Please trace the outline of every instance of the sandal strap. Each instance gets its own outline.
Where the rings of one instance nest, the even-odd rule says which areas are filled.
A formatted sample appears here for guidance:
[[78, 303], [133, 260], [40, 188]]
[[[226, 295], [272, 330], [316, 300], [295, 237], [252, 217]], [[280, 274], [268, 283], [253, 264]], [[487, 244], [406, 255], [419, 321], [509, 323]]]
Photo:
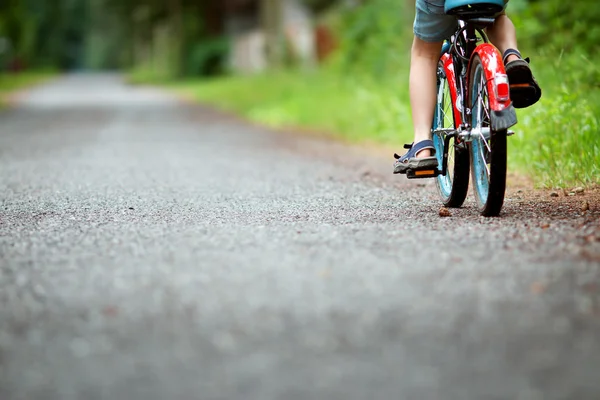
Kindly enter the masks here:
[[412, 146], [410, 152], [415, 156], [420, 152], [427, 149], [432, 150], [432, 155], [436, 155], [434, 144], [432, 140], [424, 140]]
[[[508, 57], [512, 55], [516, 55], [518, 58], [523, 59], [521, 54], [518, 50], [510, 48], [506, 50], [503, 55], [503, 63], [506, 64], [506, 61]], [[529, 59], [524, 60], [529, 63]]]
[[425, 140], [415, 144], [408, 144], [404, 145], [404, 148], [410, 150], [402, 156], [398, 155], [399, 154], [394, 154], [394, 158], [400, 162], [408, 162], [409, 158], [414, 158], [420, 152], [428, 149], [432, 151], [432, 156], [436, 156], [436, 151], [432, 140]]

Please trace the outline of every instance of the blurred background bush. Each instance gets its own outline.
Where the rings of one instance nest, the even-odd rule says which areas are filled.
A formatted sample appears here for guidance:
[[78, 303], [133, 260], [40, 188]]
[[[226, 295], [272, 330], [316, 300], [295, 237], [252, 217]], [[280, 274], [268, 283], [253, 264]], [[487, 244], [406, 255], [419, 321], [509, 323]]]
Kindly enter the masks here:
[[[351, 141], [371, 141], [392, 145], [410, 141], [412, 134], [407, 82], [415, 0], [3, 0], [0, 5], [0, 91], [17, 86], [16, 73], [35, 75], [42, 71], [71, 70], [125, 70], [132, 82], [169, 84], [198, 98], [273, 126], [297, 126], [327, 131]], [[594, 185], [600, 181], [600, 138], [598, 120], [600, 105], [598, 44], [600, 39], [600, 7], [596, 0], [510, 0], [508, 13], [517, 26], [521, 51], [532, 58], [532, 66], [545, 93], [539, 105], [519, 112], [520, 122], [509, 153], [512, 168], [532, 177], [541, 186]]]

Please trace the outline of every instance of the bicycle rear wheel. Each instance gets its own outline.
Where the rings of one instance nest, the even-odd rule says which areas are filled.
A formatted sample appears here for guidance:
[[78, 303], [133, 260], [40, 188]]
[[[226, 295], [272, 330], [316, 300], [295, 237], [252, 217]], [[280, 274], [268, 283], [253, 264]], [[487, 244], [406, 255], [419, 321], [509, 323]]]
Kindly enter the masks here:
[[[469, 178], [469, 154], [465, 147], [459, 146], [455, 143], [455, 138], [451, 138], [449, 143], [448, 152], [447, 170], [446, 175], [439, 175], [436, 180], [437, 185], [440, 196], [445, 206], [450, 207], [461, 207], [465, 200], [468, 192]], [[433, 141], [440, 168], [442, 168], [445, 149], [445, 143], [446, 133], [439, 130], [448, 129], [455, 129], [455, 125], [453, 109], [453, 101], [444, 68], [442, 63], [440, 62], [437, 75], [438, 91], [437, 100], [433, 123]]]
[[471, 125], [472, 129], [472, 140], [470, 144], [471, 175], [474, 193], [480, 213], [484, 216], [490, 217], [499, 215], [503, 206], [506, 186], [507, 154], [507, 130], [493, 131], [490, 125], [490, 107], [489, 96], [483, 67], [479, 55], [474, 55], [471, 66], [469, 85], [470, 102], [472, 111]]

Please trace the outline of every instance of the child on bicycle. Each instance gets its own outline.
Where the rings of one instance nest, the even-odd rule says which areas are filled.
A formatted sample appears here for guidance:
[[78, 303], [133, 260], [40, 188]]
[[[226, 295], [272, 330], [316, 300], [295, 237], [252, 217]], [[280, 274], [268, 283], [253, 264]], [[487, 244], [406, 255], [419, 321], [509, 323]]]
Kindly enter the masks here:
[[[438, 164], [431, 136], [431, 130], [437, 94], [436, 74], [443, 41], [451, 36], [457, 29], [457, 18], [444, 13], [445, 0], [416, 0], [416, 12], [414, 24], [414, 39], [411, 52], [410, 85], [410, 96], [414, 129], [414, 141], [408, 152], [397, 160], [394, 165], [394, 173], [406, 173], [407, 169], [418, 170], [437, 168]], [[525, 108], [534, 104], [541, 98], [541, 90], [530, 69], [528, 60], [524, 60], [517, 49], [516, 28], [503, 11], [495, 17], [495, 23], [486, 29], [487, 36], [503, 55], [503, 59], [510, 84], [526, 84], [528, 90], [511, 90], [511, 99], [515, 108]], [[504, 8], [509, 0], [504, 0]]]

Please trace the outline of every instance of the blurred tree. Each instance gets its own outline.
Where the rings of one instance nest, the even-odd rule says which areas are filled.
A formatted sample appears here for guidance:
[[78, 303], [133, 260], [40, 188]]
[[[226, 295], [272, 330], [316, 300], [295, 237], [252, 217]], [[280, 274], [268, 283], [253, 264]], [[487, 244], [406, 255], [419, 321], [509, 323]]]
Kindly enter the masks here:
[[10, 43], [11, 52], [7, 56], [21, 64], [36, 67], [53, 66], [67, 68], [77, 67], [82, 59], [87, 26], [87, 2], [82, 0], [56, 0], [48, 2], [41, 2], [34, 0], [6, 0], [0, 3], [0, 36], [5, 37]]
[[311, 10], [317, 13], [324, 11], [330, 8], [343, 2], [342, 0], [303, 0], [303, 1], [307, 6], [311, 8]]
[[284, 56], [284, 44], [285, 46], [283, 31], [283, 17], [282, 0], [261, 0], [260, 6], [261, 12], [261, 20], [266, 37], [267, 43], [267, 58], [271, 66], [278, 67], [282, 65]]

